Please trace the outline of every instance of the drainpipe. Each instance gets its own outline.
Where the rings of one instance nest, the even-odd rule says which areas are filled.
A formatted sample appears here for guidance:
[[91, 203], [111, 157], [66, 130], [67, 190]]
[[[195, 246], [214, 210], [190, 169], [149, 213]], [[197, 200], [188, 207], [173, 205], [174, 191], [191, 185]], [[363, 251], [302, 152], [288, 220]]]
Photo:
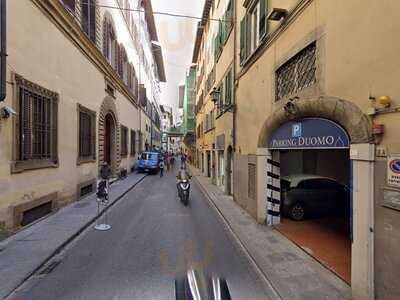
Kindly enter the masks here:
[[0, 54], [1, 67], [0, 72], [0, 101], [4, 101], [4, 100], [6, 96], [6, 63], [7, 53], [6, 55], [7, 47], [6, 49], [7, 44], [6, 33], [7, 33], [6, 24], [7, 24], [6, 17], [6, 0], [0, 0], [0, 19], [1, 17], [0, 24], [0, 37], [1, 41]]
[[[233, 58], [233, 73], [234, 93], [234, 97], [233, 122], [232, 135], [232, 139], [233, 153], [236, 152], [236, 112], [237, 106], [236, 85], [236, 63], [237, 43], [237, 1], [233, 0], [234, 6], [234, 18], [233, 22], [234, 26], [233, 30], [234, 36], [234, 45], [233, 49], [234, 53]], [[231, 191], [232, 193], [233, 195], [233, 191]], [[232, 165], [231, 168], [232, 170]]]

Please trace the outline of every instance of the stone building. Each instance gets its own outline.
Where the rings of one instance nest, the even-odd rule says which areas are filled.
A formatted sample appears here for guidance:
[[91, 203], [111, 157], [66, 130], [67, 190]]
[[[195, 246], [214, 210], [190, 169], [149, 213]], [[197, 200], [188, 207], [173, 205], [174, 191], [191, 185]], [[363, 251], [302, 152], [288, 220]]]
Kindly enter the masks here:
[[232, 34], [234, 27], [233, 17], [234, 7], [234, 1], [227, 0], [223, 1], [206, 1], [203, 12], [203, 20], [199, 23], [195, 43], [192, 62], [197, 66], [196, 92], [197, 96], [196, 107], [196, 127], [197, 143], [196, 158], [197, 165], [205, 175], [211, 177], [214, 183], [228, 194], [232, 194], [233, 156], [233, 100], [234, 34]]
[[[289, 225], [297, 233], [288, 237], [301, 244], [298, 239], [305, 234], [308, 240], [316, 239], [325, 229], [313, 221], [295, 222], [288, 220], [281, 210], [287, 188], [280, 185], [295, 175], [310, 174], [319, 178], [311, 189], [330, 189], [322, 179], [328, 178], [345, 187], [350, 199], [346, 200], [348, 211], [338, 224], [332, 224], [330, 219], [318, 222], [344, 228], [342, 232], [344, 253], [338, 253], [339, 260], [343, 260], [343, 271], [338, 265], [326, 263], [314, 252], [314, 256], [349, 284], [354, 299], [399, 299], [400, 291], [397, 281], [400, 263], [397, 253], [400, 248], [400, 225], [398, 202], [400, 198], [400, 135], [397, 129], [400, 123], [400, 91], [396, 81], [400, 71], [398, 60], [399, 45], [395, 38], [400, 29], [396, 16], [400, 4], [395, 1], [380, 1], [340, 0], [336, 1], [314, 0], [233, 0], [233, 34], [227, 41], [220, 57], [224, 60], [225, 52], [234, 53], [229, 56], [233, 62], [234, 82], [232, 118], [227, 124], [232, 124], [233, 176], [233, 194], [235, 202], [246, 210], [260, 223], [273, 226], [284, 234]], [[210, 128], [206, 117], [216, 108], [207, 98], [212, 96], [209, 89], [204, 89], [204, 81], [208, 73], [205, 60], [208, 45], [203, 40], [210, 41], [209, 16], [220, 1], [206, 1], [204, 20], [200, 27], [195, 50], [198, 65], [197, 130], [197, 152], [200, 159], [198, 166], [209, 176], [214, 176], [213, 143], [218, 149], [218, 118]], [[291, 207], [305, 214], [308, 209], [304, 206], [299, 205]], [[324, 242], [315, 240], [311, 243], [322, 249]], [[217, 67], [216, 82], [222, 76]], [[213, 43], [214, 49], [218, 49], [219, 43]], [[335, 252], [335, 247], [324, 252]], [[233, 50], [228, 47], [231, 38]], [[379, 21], [376, 16], [386, 16]]]
[[17, 114], [0, 120], [0, 221], [3, 228], [12, 231], [28, 224], [54, 210], [94, 192], [99, 167], [104, 161], [109, 164], [115, 177], [130, 172], [138, 153], [143, 149], [145, 129], [142, 125], [146, 104], [140, 102], [140, 98], [151, 99], [150, 105], [159, 98], [159, 81], [165, 81], [161, 49], [157, 43], [157, 36], [150, 1], [62, 0], [27, 0], [23, 1], [7, 1], [8, 44], [7, 79], [7, 96], [3, 104], [14, 109]]

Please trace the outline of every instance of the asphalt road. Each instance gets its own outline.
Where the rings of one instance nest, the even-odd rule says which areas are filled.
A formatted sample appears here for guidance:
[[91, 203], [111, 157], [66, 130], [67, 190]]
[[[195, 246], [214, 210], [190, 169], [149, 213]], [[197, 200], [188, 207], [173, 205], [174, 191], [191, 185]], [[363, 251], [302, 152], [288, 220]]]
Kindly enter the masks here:
[[168, 172], [162, 179], [157, 175], [149, 176], [122, 199], [108, 212], [108, 223], [112, 225], [112, 230], [105, 232], [99, 232], [91, 228], [87, 230], [62, 253], [54, 259], [47, 271], [35, 275], [10, 298], [15, 299], [75, 299], [174, 299], [174, 279], [186, 273], [189, 267], [226, 278], [233, 299], [268, 299], [266, 287], [258, 277], [244, 254], [239, 249], [213, 209], [194, 181], [192, 183], [190, 205], [186, 208], [178, 201], [175, 182], [176, 170]]

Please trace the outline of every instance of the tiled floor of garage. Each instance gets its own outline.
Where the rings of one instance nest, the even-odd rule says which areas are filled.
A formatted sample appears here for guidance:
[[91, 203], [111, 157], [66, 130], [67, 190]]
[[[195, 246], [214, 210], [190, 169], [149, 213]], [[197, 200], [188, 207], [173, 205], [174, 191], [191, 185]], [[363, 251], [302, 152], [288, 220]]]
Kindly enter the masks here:
[[342, 219], [317, 219], [298, 222], [283, 218], [281, 224], [274, 226], [277, 230], [306, 251], [327, 267], [331, 269], [341, 278], [349, 284], [351, 279], [351, 242], [348, 233], [348, 222]]

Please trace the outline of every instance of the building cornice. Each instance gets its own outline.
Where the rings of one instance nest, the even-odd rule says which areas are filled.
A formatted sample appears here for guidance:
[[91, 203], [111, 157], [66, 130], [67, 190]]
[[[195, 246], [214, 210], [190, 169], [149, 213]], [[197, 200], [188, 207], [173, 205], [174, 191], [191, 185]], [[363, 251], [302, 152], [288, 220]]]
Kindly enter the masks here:
[[60, 1], [48, 0], [31, 0], [58, 29], [88, 58], [99, 71], [103, 73], [107, 80], [112, 82], [119, 91], [136, 107], [138, 107], [137, 100], [131, 93], [117, 73], [108, 62], [101, 51], [96, 46], [87, 36], [80, 26], [80, 25], [68, 11], [64, 7]]

